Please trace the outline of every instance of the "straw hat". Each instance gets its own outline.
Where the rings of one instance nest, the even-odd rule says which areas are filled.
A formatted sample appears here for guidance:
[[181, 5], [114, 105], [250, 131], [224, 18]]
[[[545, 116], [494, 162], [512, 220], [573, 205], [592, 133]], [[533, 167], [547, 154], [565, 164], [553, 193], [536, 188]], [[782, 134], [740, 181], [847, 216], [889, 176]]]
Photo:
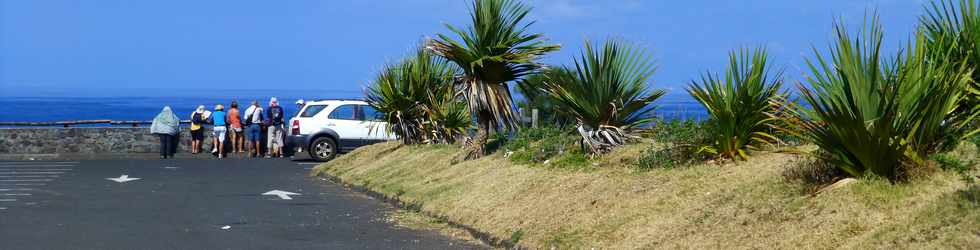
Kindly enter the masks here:
[[221, 104], [217, 104], [219, 105], [216, 105], [214, 109], [217, 110], [221, 111], [224, 110], [224, 106]]

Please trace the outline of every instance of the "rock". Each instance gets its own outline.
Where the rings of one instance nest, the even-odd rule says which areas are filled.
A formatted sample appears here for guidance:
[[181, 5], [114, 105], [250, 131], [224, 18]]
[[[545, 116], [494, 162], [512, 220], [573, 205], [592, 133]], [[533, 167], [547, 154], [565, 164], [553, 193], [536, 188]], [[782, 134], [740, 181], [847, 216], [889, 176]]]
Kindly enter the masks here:
[[829, 191], [841, 188], [851, 184], [857, 182], [858, 180], [854, 178], [846, 178], [841, 180], [840, 180], [828, 186], [823, 188], [816, 193], [818, 194], [823, 193]]

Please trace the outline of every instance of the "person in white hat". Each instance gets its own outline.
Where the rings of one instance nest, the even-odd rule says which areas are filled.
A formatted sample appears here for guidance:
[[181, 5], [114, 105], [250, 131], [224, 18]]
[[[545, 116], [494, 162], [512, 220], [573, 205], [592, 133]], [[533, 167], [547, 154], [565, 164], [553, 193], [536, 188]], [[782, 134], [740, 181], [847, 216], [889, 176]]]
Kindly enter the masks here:
[[191, 126], [190, 131], [192, 139], [191, 144], [191, 148], [192, 154], [197, 154], [201, 152], [201, 143], [204, 138], [204, 125], [208, 117], [206, 116], [210, 113], [206, 110], [204, 105], [199, 105], [196, 110], [192, 113], [190, 118], [191, 122]]
[[295, 102], [295, 103], [297, 107], [297, 112], [301, 110], [304, 106], [305, 105], [305, 101], [302, 99], [300, 99]]

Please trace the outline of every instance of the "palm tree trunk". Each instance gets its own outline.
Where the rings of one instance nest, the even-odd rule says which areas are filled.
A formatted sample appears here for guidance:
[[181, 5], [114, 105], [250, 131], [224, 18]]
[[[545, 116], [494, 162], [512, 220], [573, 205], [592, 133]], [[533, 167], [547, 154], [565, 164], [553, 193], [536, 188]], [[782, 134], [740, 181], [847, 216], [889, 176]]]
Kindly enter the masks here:
[[482, 157], [485, 153], [485, 146], [489, 138], [490, 125], [492, 121], [491, 114], [487, 111], [479, 111], [477, 117], [477, 132], [471, 143], [466, 149], [463, 154], [462, 160], [470, 160]]

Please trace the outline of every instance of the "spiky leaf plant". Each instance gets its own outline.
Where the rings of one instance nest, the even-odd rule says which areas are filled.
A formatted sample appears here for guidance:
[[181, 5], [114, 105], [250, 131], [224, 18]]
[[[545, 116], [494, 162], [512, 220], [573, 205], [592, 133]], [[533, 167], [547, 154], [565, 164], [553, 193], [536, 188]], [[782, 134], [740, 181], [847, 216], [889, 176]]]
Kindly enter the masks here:
[[710, 153], [721, 159], [748, 159], [748, 150], [756, 150], [763, 144], [779, 140], [769, 132], [775, 124], [775, 119], [769, 115], [775, 111], [769, 103], [784, 95], [779, 93], [782, 83], [780, 72], [773, 73], [767, 62], [768, 57], [765, 49], [743, 50], [732, 52], [729, 57], [729, 65], [723, 78], [709, 72], [702, 75], [700, 82], [692, 82], [687, 91], [700, 103], [705, 107], [709, 115], [711, 145], [704, 146], [698, 151]]
[[384, 119], [388, 124], [389, 130], [396, 134], [406, 144], [451, 142], [469, 127], [469, 116], [457, 95], [453, 85], [453, 79], [458, 70], [455, 66], [443, 59], [433, 56], [421, 47], [413, 55], [394, 65], [386, 65], [372, 84], [368, 87], [367, 102], [384, 115]]
[[545, 82], [545, 91], [560, 103], [564, 110], [577, 119], [578, 129], [589, 152], [594, 155], [604, 153], [625, 143], [630, 129], [649, 122], [654, 118], [651, 114], [654, 110], [652, 103], [664, 94], [663, 90], [649, 90], [648, 83], [655, 70], [654, 61], [645, 51], [629, 43], [613, 40], [607, 40], [602, 47], [594, 47], [590, 41], [585, 43], [584, 51], [579, 58], [574, 59], [574, 67], [563, 70]]
[[[931, 60], [944, 61], [953, 65], [964, 60], [968, 67], [974, 70], [971, 76], [973, 82], [969, 87], [968, 91], [972, 92], [967, 95], [966, 105], [962, 105], [958, 113], [965, 114], [973, 113], [980, 108], [980, 4], [975, 0], [939, 0], [932, 2], [925, 7], [926, 14], [920, 17], [920, 28], [925, 36], [925, 43], [934, 54], [930, 55]], [[967, 136], [960, 134], [951, 134], [945, 141], [956, 142]], [[955, 143], [940, 146], [947, 149], [955, 147]], [[960, 118], [949, 121], [955, 123], [963, 123]], [[971, 126], [975, 128], [980, 126], [975, 122]]]
[[455, 39], [447, 35], [439, 34], [437, 39], [430, 40], [427, 45], [429, 50], [457, 64], [463, 71], [461, 84], [468, 106], [477, 119], [477, 132], [472, 146], [463, 158], [470, 159], [482, 156], [491, 127], [500, 128], [517, 128], [518, 117], [516, 116], [510, 92], [507, 84], [529, 74], [534, 74], [541, 66], [535, 61], [543, 54], [558, 50], [560, 46], [546, 44], [539, 33], [533, 34], [527, 30], [533, 22], [523, 22], [531, 8], [516, 0], [474, 0], [471, 9], [471, 25], [463, 30], [451, 25], [446, 25], [460, 40]]
[[895, 180], [903, 179], [909, 171], [922, 166], [930, 144], [944, 133], [965, 128], [961, 126], [947, 130], [938, 129], [946, 126], [958, 107], [964, 103], [965, 85], [970, 84], [969, 71], [962, 62], [953, 64], [928, 60], [926, 55], [933, 53], [924, 47], [922, 35], [909, 44], [906, 52], [901, 52], [891, 60], [882, 59], [881, 47], [883, 33], [876, 17], [872, 17], [860, 34], [852, 38], [840, 22], [835, 26], [837, 42], [830, 47], [829, 57], [817, 52], [816, 60], [807, 60], [813, 76], [807, 78], [810, 88], [800, 85], [802, 96], [813, 108], [800, 115], [813, 119], [802, 119], [802, 136], [817, 144], [825, 153], [825, 158], [852, 176], [876, 175]]

